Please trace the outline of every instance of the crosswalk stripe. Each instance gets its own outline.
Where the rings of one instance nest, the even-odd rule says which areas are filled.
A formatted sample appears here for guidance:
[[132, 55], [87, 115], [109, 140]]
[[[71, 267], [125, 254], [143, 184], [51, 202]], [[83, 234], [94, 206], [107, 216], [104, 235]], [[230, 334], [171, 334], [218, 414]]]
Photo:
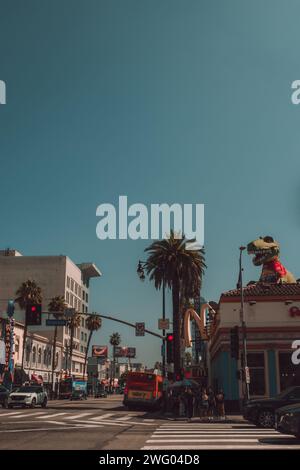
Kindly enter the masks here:
[[24, 413], [20, 416], [21, 415], [11, 417], [14, 419], [17, 418], [15, 419], [21, 418], [21, 416], [26, 418], [27, 417], [31, 417], [40, 415], [44, 415], [47, 413], [45, 412], [35, 412], [31, 413]]
[[99, 423], [111, 426], [116, 426], [125, 427], [126, 425], [125, 423], [111, 422], [110, 421], [96, 420], [92, 418], [93, 419], [88, 421], [84, 420], [78, 420], [78, 423], [93, 424], [98, 425], [98, 423]]
[[66, 415], [66, 413], [64, 412], [60, 412], [62, 413], [49, 414], [42, 416], [40, 416], [36, 419], [44, 419], [51, 418], [59, 416]]
[[125, 416], [117, 419], [119, 420], [117, 421], [126, 421], [132, 419], [133, 416]]
[[88, 412], [84, 412], [86, 413], [82, 413], [70, 416], [65, 418], [66, 419], [71, 420], [75, 420], [81, 418], [85, 416], [91, 415], [94, 413]]
[[91, 418], [91, 419], [96, 421], [105, 419], [110, 417], [114, 415], [110, 413], [107, 414], [105, 414], [97, 417]]
[[24, 411], [20, 411], [16, 412], [12, 412], [6, 413], [5, 414], [3, 413], [4, 416], [8, 416], [19, 415], [24, 413]]
[[175, 444], [177, 445], [151, 446], [145, 446], [140, 450], [198, 450], [202, 449], [203, 450], [224, 450], [222, 449], [232, 450], [247, 449], [251, 450], [260, 449], [266, 450], [289, 449], [295, 449], [297, 446], [289, 445], [277, 445], [279, 446], [274, 445], [250, 444], [245, 443], [244, 445], [208, 445], [207, 444], [188, 446], [190, 445], [181, 445]]

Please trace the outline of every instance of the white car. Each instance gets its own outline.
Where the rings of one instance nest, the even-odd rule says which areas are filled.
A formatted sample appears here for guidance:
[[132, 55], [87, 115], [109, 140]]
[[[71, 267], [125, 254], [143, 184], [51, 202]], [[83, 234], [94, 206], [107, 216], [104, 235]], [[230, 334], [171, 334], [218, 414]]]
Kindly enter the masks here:
[[15, 406], [20, 406], [25, 407], [27, 406], [33, 408], [37, 405], [39, 405], [44, 408], [47, 406], [47, 394], [42, 386], [32, 385], [24, 385], [19, 388], [15, 391], [10, 394], [8, 398], [8, 408], [12, 408]]

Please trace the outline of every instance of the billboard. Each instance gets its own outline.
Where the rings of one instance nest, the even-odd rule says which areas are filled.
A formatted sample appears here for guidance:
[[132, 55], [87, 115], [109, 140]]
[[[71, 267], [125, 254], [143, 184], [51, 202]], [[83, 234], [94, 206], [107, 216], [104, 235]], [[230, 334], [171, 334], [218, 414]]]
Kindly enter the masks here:
[[103, 357], [107, 358], [108, 352], [108, 346], [101, 346], [93, 345], [92, 348], [92, 357]]
[[132, 347], [119, 347], [119, 346], [115, 348], [115, 356], [118, 357], [135, 358], [136, 356], [136, 348]]

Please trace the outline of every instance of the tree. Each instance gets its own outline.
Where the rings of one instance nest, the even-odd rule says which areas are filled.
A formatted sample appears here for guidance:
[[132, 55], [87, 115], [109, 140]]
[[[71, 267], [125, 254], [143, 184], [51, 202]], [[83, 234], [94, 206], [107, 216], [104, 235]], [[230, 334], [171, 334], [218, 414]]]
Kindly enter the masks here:
[[156, 241], [144, 250], [148, 253], [148, 258], [145, 264], [145, 268], [150, 280], [153, 281], [156, 289], [161, 289], [164, 280], [166, 286], [172, 290], [173, 318], [174, 350], [174, 373], [179, 375], [181, 367], [181, 359], [180, 340], [181, 336], [180, 313], [180, 300], [195, 296], [200, 289], [205, 268], [204, 249], [194, 250], [187, 250], [187, 242], [192, 242], [195, 240], [186, 240], [184, 235], [181, 236], [171, 231], [169, 238], [160, 241]]
[[74, 329], [80, 327], [81, 319], [80, 314], [77, 312], [75, 312], [73, 316], [68, 320], [68, 325], [71, 330], [69, 350], [70, 368], [70, 374], [72, 374], [72, 360], [74, 345], [74, 341], [73, 343], [74, 337]]
[[87, 318], [86, 320], [86, 324], [87, 328], [89, 331], [89, 336], [87, 345], [85, 353], [85, 358], [83, 374], [83, 379], [85, 376], [86, 368], [87, 364], [88, 352], [92, 336], [94, 332], [99, 330], [100, 329], [102, 325], [102, 321], [100, 317], [98, 315], [94, 314], [90, 314]]
[[121, 337], [119, 333], [115, 332], [110, 337], [110, 343], [113, 347], [113, 369], [112, 373], [113, 377], [113, 381], [115, 378], [115, 354], [116, 346], [118, 346], [121, 342]]
[[[62, 319], [64, 315], [64, 311], [67, 307], [67, 305], [63, 296], [57, 296], [52, 298], [48, 306], [48, 311], [51, 312], [56, 319]], [[53, 392], [54, 378], [54, 371], [56, 366], [55, 361], [56, 352], [57, 332], [57, 325], [56, 327], [55, 325], [53, 342], [52, 359], [51, 382], [52, 386], [52, 390]]]
[[[15, 301], [19, 306], [21, 310], [25, 310], [28, 305], [32, 303], [41, 304], [42, 302], [42, 291], [41, 289], [34, 280], [27, 280], [20, 285], [16, 292], [16, 297]], [[21, 370], [24, 370], [25, 344], [26, 344], [28, 325], [27, 327], [26, 316], [25, 314], [24, 325], [24, 331], [22, 353], [22, 357]]]

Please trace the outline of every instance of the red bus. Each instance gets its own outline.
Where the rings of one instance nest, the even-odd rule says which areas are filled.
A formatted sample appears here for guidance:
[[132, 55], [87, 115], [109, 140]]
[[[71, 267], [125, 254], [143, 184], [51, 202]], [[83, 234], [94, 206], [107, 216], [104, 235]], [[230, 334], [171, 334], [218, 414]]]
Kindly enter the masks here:
[[138, 408], [141, 409], [159, 409], [162, 403], [163, 389], [163, 377], [152, 373], [142, 372], [128, 372], [124, 394], [123, 404], [130, 409]]

